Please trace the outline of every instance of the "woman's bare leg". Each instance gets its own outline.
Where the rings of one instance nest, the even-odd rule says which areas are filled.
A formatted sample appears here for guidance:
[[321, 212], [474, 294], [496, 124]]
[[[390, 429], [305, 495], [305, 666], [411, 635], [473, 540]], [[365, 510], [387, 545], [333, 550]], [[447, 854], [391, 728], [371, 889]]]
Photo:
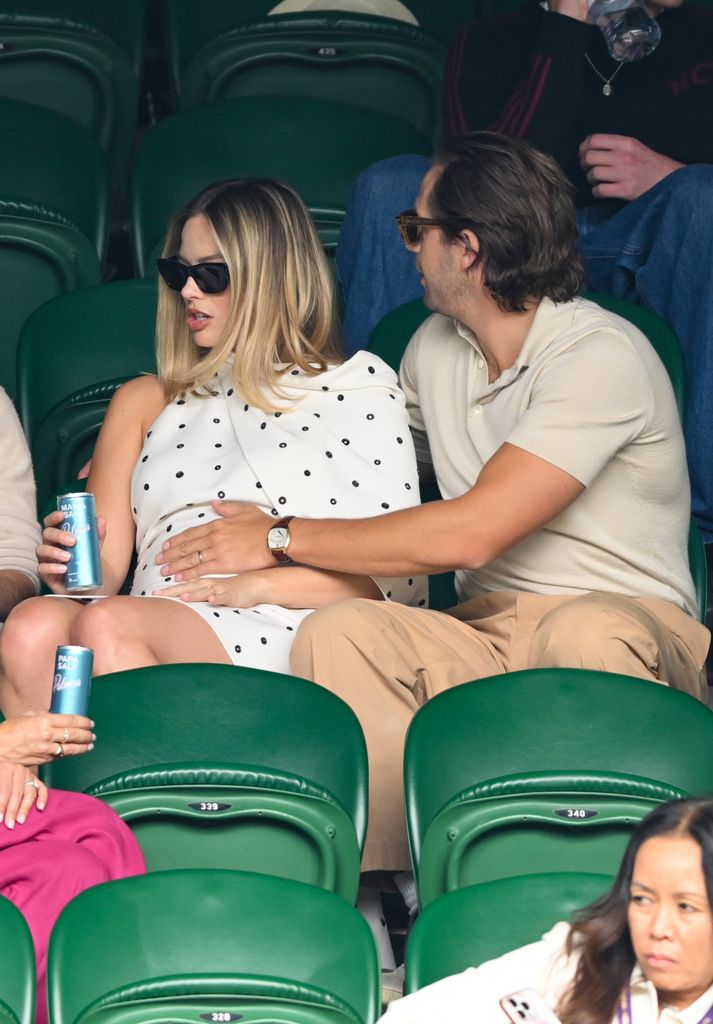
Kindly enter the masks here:
[[70, 643], [72, 624], [84, 608], [77, 601], [47, 597], [35, 597], [22, 602], [11, 612], [0, 634], [0, 709], [7, 718], [29, 711], [36, 712], [48, 711], [50, 705], [55, 653], [58, 645]]
[[188, 662], [207, 662], [232, 664], [228, 654], [212, 629], [194, 610], [178, 601], [145, 597], [118, 596], [97, 601], [84, 607], [71, 626], [71, 642], [92, 648], [94, 652], [94, 675], [152, 665]]

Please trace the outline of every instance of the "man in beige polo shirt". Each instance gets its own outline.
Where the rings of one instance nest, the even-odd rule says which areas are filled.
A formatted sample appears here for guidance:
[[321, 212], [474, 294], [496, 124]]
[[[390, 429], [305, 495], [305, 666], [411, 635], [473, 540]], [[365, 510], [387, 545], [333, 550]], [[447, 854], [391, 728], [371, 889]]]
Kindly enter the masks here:
[[488, 133], [472, 133], [444, 149], [426, 175], [414, 211], [400, 217], [402, 233], [423, 278], [426, 305], [436, 312], [413, 337], [403, 360], [401, 374], [420, 462], [434, 471], [444, 500], [366, 520], [293, 520], [277, 526], [249, 504], [222, 503], [222, 520], [177, 536], [166, 551], [167, 572], [189, 579], [214, 573], [265, 569], [285, 557], [326, 570], [407, 576], [456, 569], [460, 604], [447, 614], [378, 601], [356, 600], [326, 607], [305, 620], [293, 647], [293, 670], [333, 690], [354, 708], [365, 730], [370, 761], [370, 822], [364, 868], [400, 869], [409, 865], [403, 824], [401, 766], [404, 733], [416, 709], [432, 695], [467, 680], [529, 667], [565, 666], [601, 669], [666, 683], [706, 699], [703, 666], [710, 635], [700, 623], [686, 555], [690, 508], [684, 446], [672, 389], [665, 370], [644, 336], [626, 321], [577, 296], [582, 283], [570, 186], [555, 162], [521, 141]]

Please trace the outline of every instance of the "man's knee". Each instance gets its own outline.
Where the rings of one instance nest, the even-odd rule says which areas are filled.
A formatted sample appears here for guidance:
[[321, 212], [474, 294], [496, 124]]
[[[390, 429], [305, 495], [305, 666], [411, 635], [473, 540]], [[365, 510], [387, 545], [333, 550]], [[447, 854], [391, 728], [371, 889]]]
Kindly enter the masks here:
[[588, 595], [564, 603], [546, 614], [539, 623], [531, 641], [529, 663], [530, 667], [569, 667], [620, 673], [655, 679], [657, 668], [657, 646], [643, 619], [647, 614], [642, 610], [640, 615], [628, 610], [625, 605], [604, 595]]
[[354, 644], [356, 635], [361, 635], [371, 619], [378, 620], [382, 602], [359, 598], [336, 603], [315, 611], [302, 622], [295, 637], [290, 654], [290, 662], [293, 673], [304, 678], [314, 678], [314, 665], [320, 654], [343, 643]]
[[706, 210], [713, 210], [713, 165], [703, 164], [693, 164], [680, 169], [665, 179], [671, 195], [671, 200], [679, 209], [694, 211], [702, 216]]

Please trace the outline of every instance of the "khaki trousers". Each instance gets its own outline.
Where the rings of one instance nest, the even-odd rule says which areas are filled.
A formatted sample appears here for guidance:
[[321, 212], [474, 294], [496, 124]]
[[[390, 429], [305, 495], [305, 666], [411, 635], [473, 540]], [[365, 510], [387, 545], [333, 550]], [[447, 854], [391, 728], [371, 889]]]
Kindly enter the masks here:
[[674, 605], [662, 600], [591, 594], [575, 597], [548, 596], [511, 592], [480, 595], [445, 613], [362, 599], [342, 602], [317, 611], [303, 621], [292, 648], [291, 663], [294, 674], [314, 680], [346, 701], [357, 714], [365, 734], [369, 760], [369, 825], [362, 869], [407, 869], [410, 865], [405, 828], [402, 765], [405, 733], [416, 710], [436, 693], [470, 680], [528, 668], [567, 667], [594, 669], [640, 677], [673, 686], [706, 702], [708, 693], [704, 664], [710, 638], [708, 630]]

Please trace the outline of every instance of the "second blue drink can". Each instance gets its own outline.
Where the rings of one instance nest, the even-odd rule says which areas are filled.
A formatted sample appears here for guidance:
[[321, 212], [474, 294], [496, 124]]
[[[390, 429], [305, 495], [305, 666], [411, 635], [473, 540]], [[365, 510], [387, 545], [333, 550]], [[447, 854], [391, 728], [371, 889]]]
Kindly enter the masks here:
[[89, 648], [73, 645], [57, 646], [54, 672], [50, 713], [86, 715], [89, 701], [93, 662], [93, 651]]
[[94, 589], [102, 584], [102, 576], [94, 494], [79, 492], [60, 495], [57, 499], [57, 509], [63, 513], [64, 521], [60, 526], [60, 530], [73, 533], [76, 544], [67, 550], [70, 556], [65, 577], [65, 586], [68, 592], [79, 592]]

